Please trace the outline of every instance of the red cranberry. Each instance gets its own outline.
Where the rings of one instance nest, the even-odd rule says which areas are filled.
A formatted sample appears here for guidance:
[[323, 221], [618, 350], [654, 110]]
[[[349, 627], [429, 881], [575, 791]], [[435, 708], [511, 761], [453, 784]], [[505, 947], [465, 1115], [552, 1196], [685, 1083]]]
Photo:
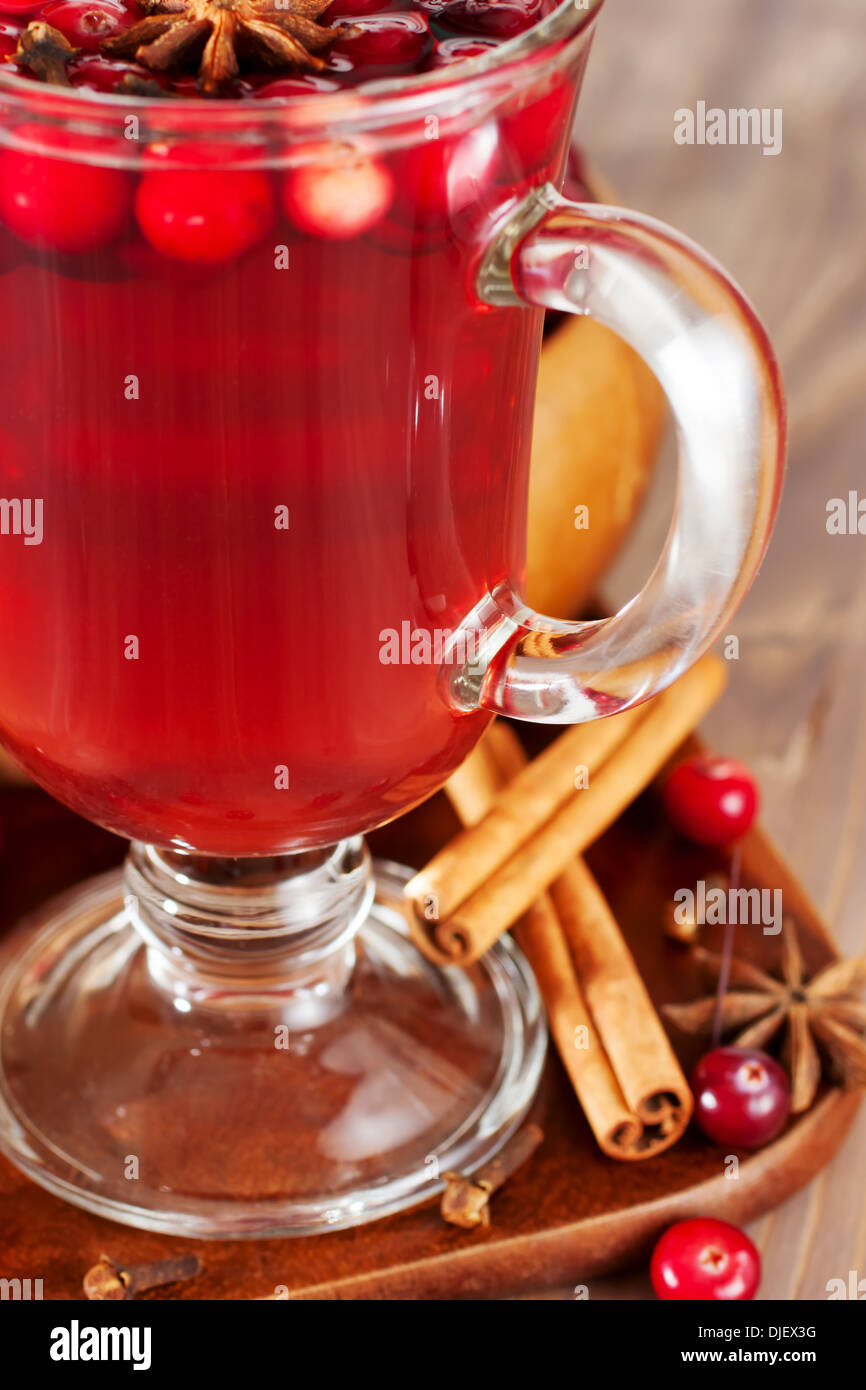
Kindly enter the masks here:
[[495, 5], [486, 0], [449, 0], [438, 12], [438, 19], [449, 26], [502, 40], [513, 37], [529, 29], [542, 18], [544, 11], [543, 0], [498, 0]]
[[214, 164], [224, 153], [216, 148], [202, 145], [167, 151], [161, 161], [158, 147], [151, 147], [145, 162], [148, 168], [138, 188], [135, 205], [139, 225], [148, 243], [165, 256], [198, 264], [214, 265], [239, 257], [263, 239], [274, 225], [276, 214], [271, 178], [259, 170], [153, 168], [158, 163], [186, 162], [201, 165]]
[[387, 168], [378, 161], [363, 154], [323, 146], [320, 150], [310, 149], [310, 162], [289, 171], [286, 176], [283, 195], [286, 212], [296, 227], [305, 232], [328, 239], [347, 239], [367, 232], [378, 223], [387, 211], [394, 193], [393, 180]]
[[443, 67], [448, 66], [482, 56], [499, 46], [494, 40], [467, 38], [448, 38], [437, 43], [431, 61], [432, 67]]
[[126, 172], [87, 163], [87, 155], [113, 150], [112, 143], [97, 138], [74, 135], [62, 129], [29, 124], [17, 128], [15, 140], [72, 155], [72, 158], [54, 158], [49, 155], [6, 148], [0, 151], [0, 218], [22, 241], [36, 248], [67, 253], [77, 253], [99, 249], [117, 240], [128, 221], [132, 200], [131, 182]]
[[302, 74], [295, 76], [275, 79], [270, 78], [261, 85], [256, 85], [252, 94], [255, 99], [272, 99], [291, 98], [299, 96], [308, 96], [313, 92], [325, 93], [341, 90], [337, 82], [311, 74]]
[[94, 54], [84, 56], [76, 62], [70, 70], [70, 78], [73, 86], [109, 93], [114, 92], [127, 75], [146, 82], [155, 82], [162, 88], [167, 89], [169, 85], [168, 81], [162, 74], [155, 74], [136, 64], [121, 62]]
[[320, 18], [320, 23], [327, 25], [339, 17], [365, 15], [390, 8], [392, 0], [333, 0], [327, 10]]
[[90, 53], [97, 53], [103, 40], [119, 34], [130, 28], [140, 20], [141, 14], [137, 8], [123, 7], [111, 0], [96, 0], [95, 4], [87, 0], [59, 0], [58, 3], [49, 4], [41, 14], [40, 18], [62, 33], [73, 46]]
[[683, 835], [699, 844], [722, 847], [739, 838], [750, 828], [758, 810], [759, 798], [754, 779], [743, 765], [731, 759], [712, 755], [696, 755], [679, 764], [668, 777], [663, 788], [663, 798], [666, 810], [675, 828]]
[[431, 46], [432, 40], [425, 15], [417, 13], [388, 13], [390, 14], [358, 19], [354, 27], [358, 32], [338, 40], [335, 48], [338, 53], [348, 55], [356, 66], [377, 67], [409, 66], [415, 64]]
[[0, 21], [0, 61], [15, 54], [17, 50], [21, 30], [21, 26], [9, 21]]
[[692, 1086], [696, 1102], [695, 1118], [702, 1131], [714, 1142], [736, 1148], [757, 1148], [773, 1140], [783, 1129], [790, 1112], [790, 1085], [786, 1074], [779, 1064], [762, 1051], [730, 1046], [714, 1049], [699, 1061], [692, 1074]]
[[19, 16], [28, 16], [34, 14], [42, 8], [43, 0], [0, 0], [0, 14]]
[[726, 1222], [708, 1218], [698, 1218], [679, 1222], [668, 1229], [658, 1242], [652, 1256], [650, 1271], [654, 1289], [660, 1300], [753, 1300], [759, 1284], [761, 1268], [759, 1253], [749, 1238], [736, 1227]]
[[394, 213], [397, 218], [418, 229], [431, 229], [460, 224], [466, 218], [489, 206], [493, 189], [502, 171], [501, 152], [496, 124], [488, 122], [462, 136], [422, 139], [407, 150], [395, 152], [392, 158], [396, 188]]

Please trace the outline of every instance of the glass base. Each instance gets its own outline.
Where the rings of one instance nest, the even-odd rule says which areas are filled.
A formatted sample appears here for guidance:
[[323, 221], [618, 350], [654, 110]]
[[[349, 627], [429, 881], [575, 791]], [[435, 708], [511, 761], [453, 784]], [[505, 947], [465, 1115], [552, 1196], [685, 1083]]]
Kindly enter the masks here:
[[[546, 1031], [534, 977], [514, 942], [505, 938], [472, 970], [438, 970], [409, 941], [400, 896], [409, 872], [396, 865], [376, 864], [374, 899], [328, 956], [327, 969], [311, 968], [309, 950], [289, 980], [264, 979], [258, 954], [243, 987], [198, 962], [191, 976], [183, 947], [150, 936], [120, 871], [92, 880], [49, 904], [7, 947], [0, 972], [0, 1147], [15, 1164], [44, 1188], [100, 1216], [138, 1227], [190, 1237], [235, 1238], [303, 1234], [352, 1226], [411, 1206], [435, 1195], [447, 1170], [470, 1172], [489, 1159], [517, 1127], [534, 1098], [544, 1060]], [[169, 914], [180, 905], [163, 900]]]

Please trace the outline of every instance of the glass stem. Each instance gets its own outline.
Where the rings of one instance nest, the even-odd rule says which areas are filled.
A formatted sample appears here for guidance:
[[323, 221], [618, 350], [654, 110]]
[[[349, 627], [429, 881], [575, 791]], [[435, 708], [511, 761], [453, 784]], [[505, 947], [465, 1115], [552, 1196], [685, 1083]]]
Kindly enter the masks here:
[[289, 1009], [293, 1026], [312, 1026], [331, 1017], [341, 1005], [355, 961], [354, 936], [369, 910], [374, 891], [369, 854], [361, 836], [328, 847], [276, 857], [222, 858], [160, 849], [133, 841], [124, 870], [124, 898], [127, 915], [147, 944], [147, 965], [153, 981], [173, 995], [178, 1010], [204, 1006], [256, 1010], [277, 1008], [282, 1018]]

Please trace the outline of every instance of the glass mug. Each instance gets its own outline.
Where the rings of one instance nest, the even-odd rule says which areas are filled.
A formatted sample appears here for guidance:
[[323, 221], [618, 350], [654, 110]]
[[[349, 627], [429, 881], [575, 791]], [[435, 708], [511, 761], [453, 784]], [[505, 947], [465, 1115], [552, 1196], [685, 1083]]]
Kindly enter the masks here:
[[[350, 1225], [428, 1198], [446, 1169], [470, 1170], [493, 1154], [527, 1112], [544, 1062], [545, 1032], [532, 972], [508, 938], [468, 971], [436, 971], [409, 942], [400, 902], [405, 870], [371, 865], [361, 835], [429, 797], [468, 754], [495, 712], [553, 724], [585, 721], [644, 701], [679, 676], [716, 637], [750, 584], [768, 539], [782, 481], [784, 414], [778, 371], [759, 320], [722, 270], [676, 231], [630, 211], [572, 204], [559, 197], [574, 106], [600, 3], [564, 4], [532, 30], [457, 68], [284, 103], [164, 102], [69, 92], [0, 75], [0, 222], [21, 176], [79, 189], [86, 215], [59, 245], [2, 230], [0, 273], [8, 330], [0, 346], [0, 460], [4, 496], [23, 527], [0, 537], [0, 728], [5, 746], [45, 789], [86, 817], [133, 840], [124, 875], [108, 874], [53, 902], [6, 947], [0, 985], [0, 1146], [33, 1179], [94, 1212], [136, 1225], [202, 1237], [298, 1233]], [[606, 621], [568, 624], [530, 611], [521, 596], [533, 396], [544, 308], [592, 315], [627, 339], [659, 377], [679, 429], [680, 467], [676, 512], [664, 552], [639, 597]], [[244, 254], [196, 264], [162, 255], [137, 229], [132, 209], [163, 206], [208, 181], [261, 227]], [[361, 234], [327, 238], [292, 231], [281, 214], [313, 168], [387, 183], [387, 210]]]

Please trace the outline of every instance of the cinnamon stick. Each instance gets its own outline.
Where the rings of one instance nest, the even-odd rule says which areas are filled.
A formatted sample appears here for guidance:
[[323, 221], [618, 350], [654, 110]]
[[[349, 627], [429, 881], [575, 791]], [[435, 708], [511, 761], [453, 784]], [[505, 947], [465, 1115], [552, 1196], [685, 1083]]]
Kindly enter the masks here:
[[[550, 1032], [584, 1112], [602, 1150], [615, 1158], [634, 1150], [644, 1128], [629, 1107], [614, 1074], [579, 987], [571, 957], [550, 897], [546, 892], [531, 906], [514, 932], [533, 969], [546, 1008]], [[463, 825], [474, 825], [486, 812], [506, 782], [527, 762], [515, 735], [497, 720], [477, 747], [444, 787]]]
[[577, 795], [575, 784], [577, 769], [586, 769], [589, 780], [647, 714], [646, 705], [623, 713], [568, 729], [533, 761], [507, 786], [478, 824], [446, 845], [409, 883], [405, 892], [429, 921], [430, 904], [435, 906], [435, 921], [443, 922], [495, 873], [526, 836], [528, 827], [541, 826]]
[[553, 886], [552, 897], [587, 1003], [626, 1101], [644, 1127], [643, 1144], [657, 1152], [681, 1134], [693, 1111], [693, 1100], [685, 1078], [618, 925], [594, 877], [582, 859], [576, 857]]
[[[514, 931], [534, 970], [545, 1003], [551, 1034], [600, 1148], [612, 1158], [634, 1160], [652, 1156], [673, 1145], [685, 1129], [693, 1109], [691, 1093], [626, 944], [597, 883], [583, 861], [577, 859], [528, 912]], [[526, 760], [515, 733], [499, 720], [445, 789], [463, 822], [469, 824], [482, 813], [498, 782], [518, 775]]]
[[[495, 808], [436, 857], [407, 884], [410, 930], [421, 951], [436, 963], [466, 965], [476, 961], [564, 870], [575, 855], [594, 841], [644, 788], [721, 694], [725, 679], [724, 663], [707, 655], [672, 686], [641, 709], [613, 719], [626, 721], [626, 737], [616, 737], [585, 788], [574, 789], [575, 741], [565, 734], [551, 748], [567, 747], [565, 756], [544, 757], [548, 776], [556, 782], [544, 798], [533, 795], [527, 805], [521, 801], [525, 772], [508, 788], [509, 817], [496, 816]], [[466, 894], [466, 885], [478, 881], [477, 854], [485, 870], [480, 885]], [[600, 745], [589, 740], [583, 747], [597, 751]], [[600, 728], [614, 720], [606, 720], [585, 729]], [[593, 756], [592, 750], [581, 759], [586, 766]], [[545, 816], [551, 804], [560, 808]]]

